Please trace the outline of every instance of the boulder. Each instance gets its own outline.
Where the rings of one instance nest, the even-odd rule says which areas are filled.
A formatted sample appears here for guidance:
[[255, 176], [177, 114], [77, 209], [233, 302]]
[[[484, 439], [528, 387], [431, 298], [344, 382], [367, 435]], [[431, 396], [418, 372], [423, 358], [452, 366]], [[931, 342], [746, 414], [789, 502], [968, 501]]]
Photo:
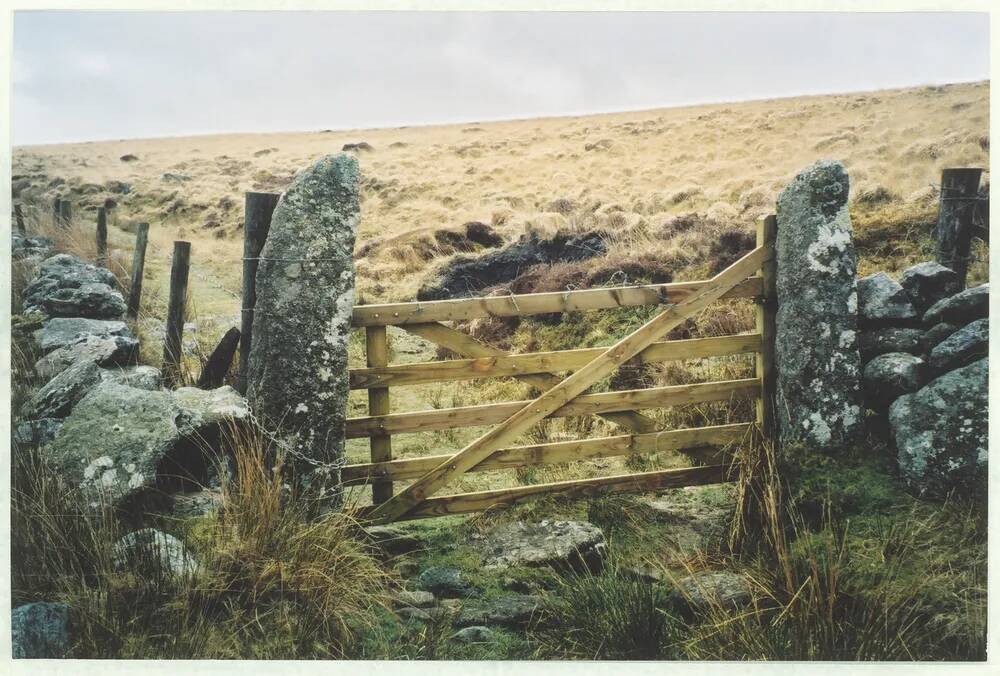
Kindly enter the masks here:
[[249, 414], [240, 397], [230, 388], [219, 388], [227, 392], [208, 391], [201, 397], [135, 388], [109, 380], [96, 386], [79, 402], [65, 422], [61, 433], [47, 449], [47, 456], [70, 486], [80, 489], [85, 505], [95, 509], [107, 504], [124, 509], [134, 505], [144, 507], [147, 500], [151, 506], [163, 500], [163, 493], [185, 488], [196, 488], [207, 484], [211, 467], [210, 445], [218, 438], [220, 422], [246, 419]]
[[12, 657], [16, 659], [56, 659], [68, 657], [72, 646], [70, 607], [64, 603], [42, 602], [34, 602], [13, 609], [11, 619]]
[[484, 626], [470, 626], [462, 629], [455, 633], [451, 638], [462, 643], [487, 643], [493, 641], [495, 637], [493, 631]]
[[112, 273], [106, 269], [85, 263], [77, 258], [66, 254], [59, 254], [44, 261], [39, 268], [37, 276], [25, 289], [23, 297], [23, 309], [24, 313], [37, 312], [53, 317], [80, 317], [98, 319], [116, 319], [124, 314], [126, 307], [123, 297], [115, 288], [117, 283]]
[[897, 457], [902, 477], [917, 495], [927, 497], [945, 497], [953, 491], [984, 490], [988, 451], [988, 364], [986, 358], [941, 376], [915, 393], [900, 397], [891, 405], [889, 416], [898, 453]]
[[417, 294], [417, 300], [435, 300], [476, 295], [488, 287], [511, 282], [528, 267], [539, 264], [580, 261], [603, 255], [607, 252], [606, 233], [598, 231], [574, 234], [561, 231], [550, 238], [540, 238], [537, 233], [524, 234], [518, 241], [502, 248], [478, 256], [466, 255], [454, 257], [440, 273], [438, 280], [422, 287]]
[[862, 326], [884, 326], [890, 324], [898, 324], [917, 319], [917, 312], [911, 302], [910, 297], [900, 284], [894, 281], [882, 271], [873, 275], [858, 280], [857, 284], [859, 317]]
[[175, 576], [190, 575], [197, 573], [199, 566], [195, 559], [180, 540], [173, 536], [151, 528], [146, 528], [126, 534], [114, 544], [113, 563], [116, 569], [151, 576], [156, 576], [164, 574]]
[[974, 321], [956, 331], [936, 346], [930, 351], [928, 360], [931, 368], [935, 373], [939, 373], [957, 368], [968, 364], [988, 354], [989, 344], [989, 320], [985, 318]]
[[888, 353], [903, 352], [918, 355], [923, 352], [923, 344], [924, 332], [919, 329], [911, 328], [902, 328], [887, 327], [862, 331], [859, 338], [859, 347], [862, 361], [867, 361], [879, 355]]
[[925, 331], [921, 340], [921, 346], [926, 354], [928, 353], [941, 342], [958, 330], [957, 326], [944, 322], [937, 324]]
[[359, 171], [357, 161], [348, 155], [327, 156], [297, 176], [276, 206], [257, 274], [257, 294], [247, 375], [248, 397], [256, 414], [270, 429], [277, 429], [288, 454], [287, 461], [305, 489], [328, 507], [337, 507], [341, 500], [340, 469], [344, 462], [344, 433], [348, 390], [348, 341], [355, 295], [353, 253], [359, 214]]
[[680, 580], [667, 599], [683, 614], [687, 616], [704, 613], [714, 608], [720, 608], [732, 611], [747, 607], [753, 603], [750, 583], [744, 576], [726, 571], [700, 573]]
[[941, 300], [934, 304], [925, 314], [923, 320], [925, 326], [932, 326], [941, 322], [945, 322], [960, 326], [988, 315], [989, 293], [989, 284], [984, 284], [980, 286], [967, 289], [957, 294]]
[[863, 372], [866, 402], [871, 409], [884, 412], [898, 397], [915, 392], [920, 388], [924, 381], [925, 363], [921, 358], [905, 353], [887, 353], [876, 357], [866, 364]]
[[513, 566], [549, 566], [559, 570], [589, 570], [593, 572], [600, 572], [607, 549], [604, 535], [600, 528], [588, 522], [544, 520], [536, 523], [527, 524], [521, 521], [503, 525], [487, 534], [476, 546], [483, 553], [483, 566], [488, 569], [501, 569]]
[[22, 407], [21, 414], [25, 419], [32, 420], [43, 418], [64, 418], [69, 415], [75, 405], [91, 390], [101, 382], [101, 370], [94, 362], [82, 361], [66, 369], [37, 391]]
[[135, 340], [135, 336], [124, 322], [120, 321], [101, 320], [81, 318], [54, 318], [46, 321], [41, 328], [35, 335], [36, 343], [43, 354], [73, 345], [89, 336], [100, 338], [122, 337]]
[[115, 336], [101, 337], [89, 334], [82, 337], [75, 343], [61, 347], [50, 352], [37, 361], [34, 368], [37, 375], [44, 379], [51, 379], [73, 364], [82, 361], [88, 361], [103, 367], [133, 364], [138, 360], [139, 340], [128, 336]]
[[817, 450], [832, 451], [840, 450], [861, 435], [861, 364], [857, 341], [857, 319], [858, 301], [855, 253], [848, 207], [849, 179], [841, 163], [823, 161], [803, 171], [782, 191], [777, 203], [777, 314], [776, 363], [781, 365], [778, 375], [778, 399], [776, 408], [782, 444], [801, 442]]
[[926, 310], [939, 301], [957, 293], [961, 290], [957, 274], [952, 270], [934, 261], [927, 261], [912, 266], [904, 271], [900, 278], [900, 284], [905, 291], [917, 312], [923, 314]]
[[28, 446], [44, 446], [55, 439], [63, 424], [63, 419], [53, 418], [43, 418], [41, 419], [24, 421], [17, 424], [14, 436], [16, 443]]
[[459, 569], [448, 566], [432, 566], [421, 572], [417, 579], [417, 583], [425, 590], [437, 596], [455, 598], [460, 598], [477, 595], [478, 591], [466, 580], [465, 576]]

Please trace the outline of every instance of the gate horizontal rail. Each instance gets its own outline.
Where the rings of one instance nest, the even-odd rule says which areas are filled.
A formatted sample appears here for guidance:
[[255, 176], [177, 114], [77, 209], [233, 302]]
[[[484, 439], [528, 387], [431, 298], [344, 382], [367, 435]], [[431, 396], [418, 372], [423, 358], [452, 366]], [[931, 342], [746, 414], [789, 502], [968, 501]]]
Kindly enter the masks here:
[[[755, 378], [737, 380], [666, 386], [635, 390], [614, 391], [580, 396], [556, 410], [549, 417], [581, 416], [609, 412], [666, 407], [686, 404], [716, 402], [736, 397], [755, 397], [759, 392], [761, 381]], [[453, 408], [347, 419], [346, 438], [359, 438], [378, 435], [428, 431], [495, 424], [501, 422], [531, 403], [527, 400]]]

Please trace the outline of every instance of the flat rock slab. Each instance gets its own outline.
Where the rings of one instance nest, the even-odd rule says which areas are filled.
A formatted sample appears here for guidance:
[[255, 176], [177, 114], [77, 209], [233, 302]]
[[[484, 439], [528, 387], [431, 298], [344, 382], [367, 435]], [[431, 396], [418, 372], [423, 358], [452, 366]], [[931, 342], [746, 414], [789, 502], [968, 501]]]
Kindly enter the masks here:
[[941, 322], [945, 322], [961, 326], [978, 319], [988, 316], [989, 292], [989, 285], [985, 284], [980, 286], [971, 288], [937, 302], [925, 313], [923, 321], [926, 326], [932, 326]]
[[70, 346], [89, 336], [101, 338], [124, 337], [135, 340], [135, 336], [124, 322], [116, 320], [104, 320], [75, 317], [73, 318], [52, 318], [45, 322], [42, 327], [35, 335], [36, 342], [43, 354], [47, 354], [57, 349]]
[[671, 524], [664, 536], [669, 547], [665, 553], [668, 563], [679, 563], [701, 552], [717, 550], [726, 538], [735, 506], [734, 498], [729, 488], [724, 486], [708, 486], [673, 489], [654, 496], [642, 496], [639, 503], [651, 510], [653, 519]]
[[426, 608], [436, 605], [436, 598], [433, 593], [427, 591], [419, 590], [412, 591], [408, 590], [403, 590], [396, 593], [392, 596], [392, 603], [398, 607]]
[[601, 570], [607, 547], [604, 535], [600, 528], [588, 522], [544, 520], [536, 523], [515, 522], [501, 526], [480, 539], [475, 546], [482, 552], [484, 568], [501, 569], [513, 566], [528, 566], [532, 567], [549, 566], [559, 570], [589, 570], [597, 573]]
[[988, 363], [985, 358], [975, 363], [940, 376], [915, 393], [899, 397], [890, 408], [889, 418], [898, 452], [897, 458], [902, 476], [912, 491], [921, 496], [943, 498], [953, 491], [970, 491], [985, 490], [986, 472], [988, 455]]
[[669, 599], [682, 613], [688, 616], [707, 612], [715, 607], [731, 611], [750, 606], [753, 601], [751, 585], [745, 576], [728, 571], [702, 573], [680, 580], [670, 594]]
[[513, 595], [500, 597], [485, 602], [469, 602], [463, 603], [461, 610], [454, 621], [455, 625], [461, 627], [480, 625], [499, 626], [515, 628], [528, 625], [541, 607], [541, 598], [533, 595]]

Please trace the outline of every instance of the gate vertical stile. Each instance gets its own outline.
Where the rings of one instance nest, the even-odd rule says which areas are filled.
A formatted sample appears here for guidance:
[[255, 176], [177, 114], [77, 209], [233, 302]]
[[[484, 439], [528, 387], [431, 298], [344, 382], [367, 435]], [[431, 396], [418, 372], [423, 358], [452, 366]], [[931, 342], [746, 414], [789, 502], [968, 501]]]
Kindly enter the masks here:
[[[761, 393], [757, 403], [757, 421], [766, 437], [773, 438], [775, 422], [774, 411], [776, 390], [775, 353], [777, 297], [776, 294], [776, 254], [763, 264], [759, 272], [762, 282], [762, 294], [758, 301], [756, 312], [756, 328], [761, 337], [761, 350], [756, 354], [755, 365], [756, 375], [761, 381]], [[776, 215], [770, 215], [757, 222], [756, 243], [758, 247], [774, 247], [777, 233]]]
[[[366, 360], [368, 367], [383, 367], [388, 365], [389, 346], [386, 326], [370, 326], [365, 328], [366, 334]], [[390, 413], [390, 398], [388, 386], [368, 389], [369, 416], [386, 415]], [[370, 436], [370, 454], [372, 463], [387, 462], [392, 460], [391, 437], [388, 433]], [[384, 479], [372, 480], [373, 504], [380, 505], [393, 496], [393, 481]]]

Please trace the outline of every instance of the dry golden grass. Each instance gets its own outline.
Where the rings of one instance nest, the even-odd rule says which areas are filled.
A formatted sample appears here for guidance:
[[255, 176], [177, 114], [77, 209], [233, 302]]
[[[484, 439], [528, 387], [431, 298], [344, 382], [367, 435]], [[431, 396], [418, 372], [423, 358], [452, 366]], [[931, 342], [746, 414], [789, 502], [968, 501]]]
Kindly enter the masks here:
[[[84, 207], [104, 201], [109, 180], [132, 184], [128, 194], [115, 193], [117, 224], [149, 221], [155, 261], [168, 257], [173, 238], [193, 241], [194, 284], [203, 313], [235, 312], [238, 303], [218, 287], [234, 292], [239, 288], [243, 191], [281, 191], [296, 173], [324, 154], [340, 151], [343, 143], [367, 141], [375, 151], [359, 153], [364, 185], [359, 247], [374, 239], [392, 239], [379, 255], [358, 261], [359, 289], [366, 301], [409, 300], [436, 260], [413, 254], [409, 246], [437, 228], [455, 228], [472, 219], [493, 224], [510, 240], [527, 230], [604, 227], [617, 231], [657, 226], [672, 215], [697, 211], [727, 223], [748, 222], [773, 210], [774, 196], [799, 169], [821, 158], [841, 159], [850, 171], [854, 199], [882, 199], [911, 204], [927, 197], [942, 168], [949, 166], [988, 166], [988, 83], [968, 84], [665, 109], [612, 114], [489, 123], [334, 132], [229, 135], [101, 142], [15, 148], [12, 174], [37, 179], [29, 195], [42, 201], [75, 188]], [[189, 180], [170, 180], [165, 174], [185, 175]], [[119, 160], [127, 153], [139, 157], [133, 162]]]

